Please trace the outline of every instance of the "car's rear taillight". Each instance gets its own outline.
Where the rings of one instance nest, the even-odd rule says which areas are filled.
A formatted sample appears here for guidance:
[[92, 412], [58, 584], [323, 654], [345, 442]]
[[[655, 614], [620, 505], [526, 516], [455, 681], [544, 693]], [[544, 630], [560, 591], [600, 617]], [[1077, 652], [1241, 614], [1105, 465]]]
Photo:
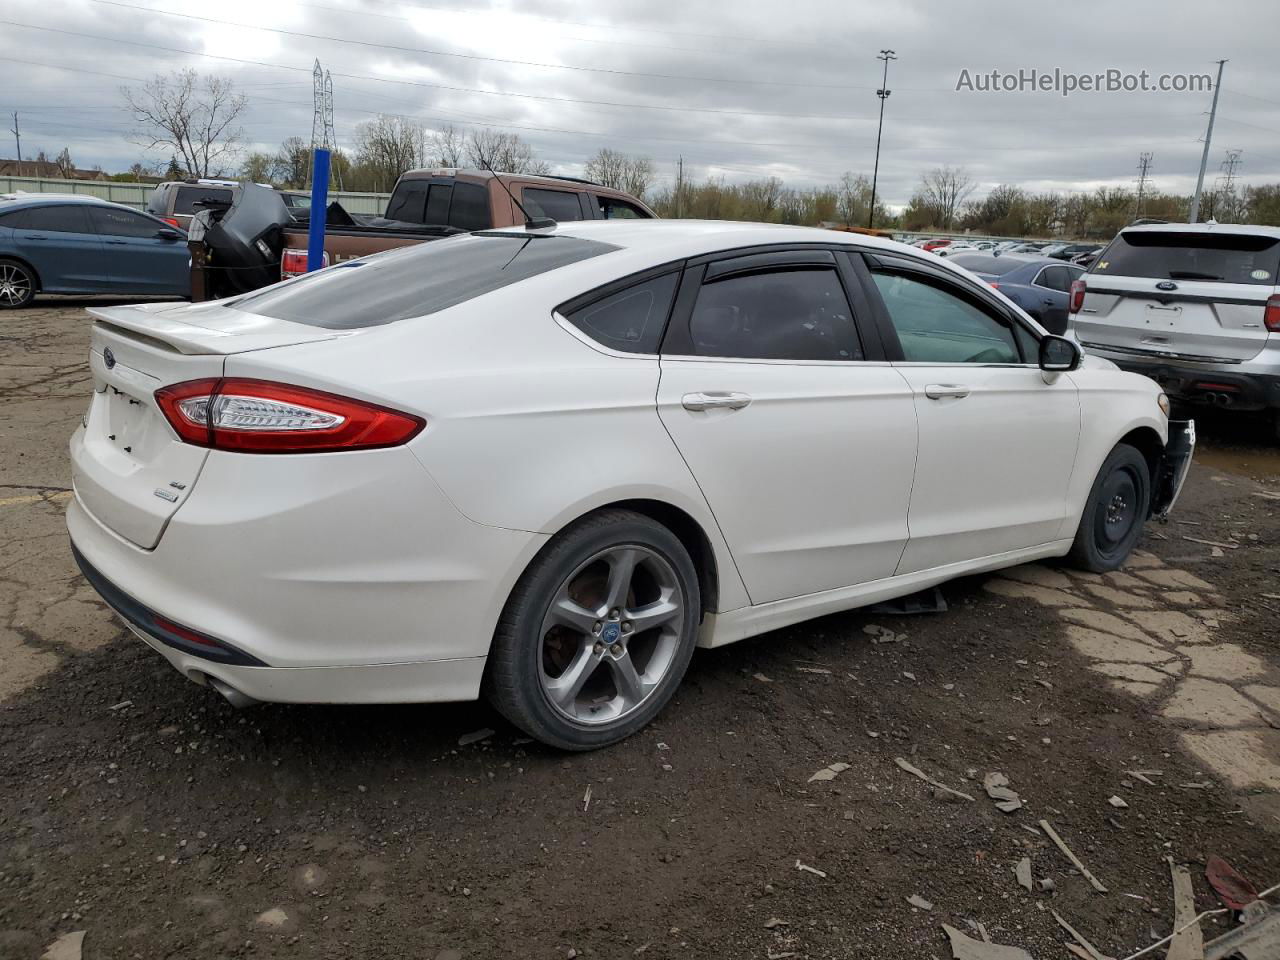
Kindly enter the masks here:
[[999, 289], [1000, 287], [999, 282], [993, 281], [989, 281], [989, 286], [994, 289]]
[[181, 228], [180, 222], [176, 218], [172, 217], [162, 217], [161, 219], [166, 223], [173, 227], [177, 228]]
[[1273, 294], [1267, 301], [1264, 313], [1264, 325], [1268, 331], [1273, 332], [1280, 333], [1280, 294]]
[[1085, 298], [1086, 290], [1086, 282], [1082, 279], [1078, 279], [1073, 281], [1070, 288], [1069, 311], [1072, 314], [1078, 313], [1082, 307]]
[[169, 423], [185, 442], [222, 450], [252, 453], [317, 453], [383, 448], [404, 444], [424, 428], [424, 419], [374, 404], [303, 387], [252, 379], [191, 380], [155, 391], [156, 400]]
[[[308, 273], [307, 267], [308, 253], [305, 249], [288, 248], [283, 251], [281, 259], [281, 273], [282, 279], [288, 279]], [[327, 267], [329, 263], [329, 256], [327, 252], [322, 252], [322, 267]]]

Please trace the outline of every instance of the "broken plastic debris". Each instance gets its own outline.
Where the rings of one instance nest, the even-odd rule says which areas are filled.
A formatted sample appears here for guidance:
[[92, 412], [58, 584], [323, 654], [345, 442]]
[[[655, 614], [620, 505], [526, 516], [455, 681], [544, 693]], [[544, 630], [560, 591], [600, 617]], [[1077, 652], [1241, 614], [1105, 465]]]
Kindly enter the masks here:
[[997, 809], [1005, 813], [1011, 813], [1021, 808], [1023, 803], [1019, 795], [1008, 787], [1009, 780], [1003, 773], [991, 772], [984, 777], [983, 784], [985, 791], [991, 799], [995, 800]]
[[458, 740], [458, 746], [467, 746], [485, 740], [494, 735], [495, 731], [489, 728], [485, 728], [463, 735]]
[[1226, 860], [1216, 855], [1211, 855], [1207, 860], [1205, 872], [1207, 880], [1224, 904], [1234, 910], [1242, 910], [1248, 904], [1258, 899], [1257, 890], [1249, 880], [1241, 874]]
[[809, 778], [808, 782], [823, 781], [829, 781], [834, 779], [840, 773], [850, 768], [849, 764], [841, 762], [836, 762], [818, 771]]
[[968, 794], [953, 789], [931, 778], [921, 770], [903, 758], [898, 757], [894, 762], [899, 768], [936, 788], [974, 803], [975, 798]]
[[803, 863], [798, 858], [795, 862], [795, 868], [802, 871], [807, 872], [822, 878], [827, 878], [827, 873], [821, 870]]
[[1113, 807], [1119, 809], [1126, 809], [1130, 806], [1126, 801], [1117, 795], [1114, 795], [1108, 799], [1108, 803]]
[[950, 946], [954, 960], [1034, 960], [1028, 952], [1020, 948], [995, 944], [972, 939], [953, 927], [943, 923], [942, 927], [950, 941]]
[[914, 894], [907, 898], [907, 902], [914, 907], [926, 911], [932, 911], [934, 904], [918, 895]]
[[1067, 858], [1098, 892], [1107, 893], [1108, 889], [1091, 873], [1069, 848], [1047, 820], [1041, 820], [1038, 825]]
[[1030, 858], [1024, 857], [1016, 864], [1014, 869], [1015, 877], [1020, 886], [1030, 892], [1032, 889], [1032, 870]]

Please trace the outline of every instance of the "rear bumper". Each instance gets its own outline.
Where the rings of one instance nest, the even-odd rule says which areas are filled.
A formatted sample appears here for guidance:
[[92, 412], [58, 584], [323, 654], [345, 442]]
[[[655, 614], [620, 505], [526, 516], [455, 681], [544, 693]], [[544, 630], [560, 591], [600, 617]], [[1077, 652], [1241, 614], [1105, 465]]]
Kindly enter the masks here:
[[200, 682], [214, 678], [255, 699], [290, 702], [419, 702], [475, 698], [495, 625], [514, 582], [546, 536], [475, 524], [455, 510], [411, 453], [399, 449], [323, 456], [323, 465], [311, 457], [261, 457], [214, 452], [155, 548], [145, 551], [109, 530], [76, 495], [68, 507], [66, 524], [85, 576], [130, 627], [185, 675]]
[[1110, 360], [1122, 369], [1144, 375], [1156, 381], [1169, 396], [1182, 401], [1249, 411], [1280, 409], [1280, 364], [1248, 362], [1235, 364], [1189, 361], [1174, 361], [1159, 357], [1145, 358], [1128, 352], [1110, 351], [1106, 347], [1084, 342], [1085, 349], [1090, 353]]

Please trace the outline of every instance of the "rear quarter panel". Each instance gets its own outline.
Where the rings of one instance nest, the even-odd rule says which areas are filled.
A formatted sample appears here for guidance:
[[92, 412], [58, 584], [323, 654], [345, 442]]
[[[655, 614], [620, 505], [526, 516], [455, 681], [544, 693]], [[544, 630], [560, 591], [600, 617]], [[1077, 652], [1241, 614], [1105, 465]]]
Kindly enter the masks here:
[[457, 509], [474, 522], [508, 529], [552, 534], [597, 507], [627, 499], [653, 499], [678, 507], [696, 520], [712, 545], [720, 577], [720, 609], [731, 609], [749, 602], [716, 523], [690, 471], [659, 420], [655, 403], [659, 372], [655, 358], [614, 356], [593, 348], [562, 328], [553, 316], [554, 305], [618, 275], [589, 261], [580, 273], [599, 277], [568, 290], [552, 272], [433, 315], [370, 329], [334, 342], [235, 355], [227, 360], [227, 375], [278, 379], [360, 397], [424, 416], [428, 426], [409, 446]]

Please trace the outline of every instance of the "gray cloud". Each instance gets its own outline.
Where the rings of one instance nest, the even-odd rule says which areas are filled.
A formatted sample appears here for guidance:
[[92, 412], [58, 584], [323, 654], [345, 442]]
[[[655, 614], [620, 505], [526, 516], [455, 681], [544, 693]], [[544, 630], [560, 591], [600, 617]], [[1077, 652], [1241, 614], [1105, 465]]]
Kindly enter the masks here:
[[339, 143], [349, 147], [356, 123], [378, 111], [414, 116], [431, 125], [493, 125], [518, 131], [560, 172], [575, 173], [600, 145], [652, 156], [668, 181], [680, 155], [694, 179], [717, 174], [733, 181], [774, 174], [797, 186], [834, 182], [844, 170], [869, 173], [873, 162], [881, 47], [894, 48], [881, 163], [881, 192], [893, 205], [904, 203], [923, 170], [943, 163], [965, 167], [979, 183], [978, 196], [999, 182], [1066, 191], [1132, 182], [1139, 152], [1152, 151], [1156, 188], [1189, 192], [1195, 180], [1210, 93], [978, 93], [955, 91], [960, 71], [1016, 70], [1211, 72], [1215, 58], [1229, 57], [1211, 159], [1212, 176], [1227, 147], [1243, 149], [1245, 182], [1280, 181], [1280, 87], [1273, 51], [1280, 15], [1274, 0], [1244, 0], [1210, 12], [1189, 2], [1053, 5], [1024, 2], [901, 2], [873, 5], [833, 0], [607, 3], [536, 0], [486, 6], [438, 0], [279, 0], [269, 3], [229, 0], [215, 7], [184, 1], [135, 0], [53, 0], [1, 6], [0, 110], [21, 112], [24, 154], [69, 146], [78, 164], [124, 169], [141, 154], [117, 88], [185, 65], [230, 76], [251, 100], [244, 126], [253, 149], [273, 149], [286, 137], [311, 135], [310, 67], [316, 56], [333, 73]]

